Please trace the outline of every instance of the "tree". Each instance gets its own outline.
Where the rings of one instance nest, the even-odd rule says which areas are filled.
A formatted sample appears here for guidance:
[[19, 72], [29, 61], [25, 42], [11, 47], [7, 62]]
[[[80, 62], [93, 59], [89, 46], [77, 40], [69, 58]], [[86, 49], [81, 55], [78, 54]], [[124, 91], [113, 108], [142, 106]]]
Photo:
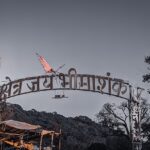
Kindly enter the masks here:
[[[148, 137], [148, 141], [150, 141], [150, 121], [144, 121], [146, 122], [142, 124], [142, 127], [146, 136]], [[145, 82], [150, 83], [150, 67], [147, 67], [148, 71], [149, 72], [144, 75], [143, 76], [143, 82]], [[146, 56], [145, 59], [145, 63], [150, 66], [150, 56]], [[150, 94], [150, 89], [148, 89], [148, 93]]]
[[[96, 117], [98, 121], [98, 122], [104, 126], [106, 126], [110, 129], [114, 130], [115, 128], [118, 131], [123, 131], [125, 135], [127, 135], [128, 138], [131, 139], [131, 133], [129, 125], [129, 115], [130, 109], [129, 105], [127, 101], [123, 102], [117, 106], [116, 104], [112, 103], [113, 104], [108, 103], [104, 104], [102, 109], [97, 115], [96, 113]], [[141, 102], [141, 121], [142, 127], [146, 127], [143, 125], [146, 124], [149, 120], [150, 122], [150, 104], [146, 101], [148, 100], [142, 99]], [[146, 132], [147, 132], [146, 128], [143, 128], [142, 131], [143, 135], [147, 136]]]
[[[150, 83], [150, 67], [147, 68], [149, 72], [144, 75], [143, 76], [143, 82], [145, 82]], [[150, 56], [146, 56], [148, 57], [145, 57], [145, 64], [146, 62], [149, 66], [150, 64]], [[150, 88], [148, 91], [149, 95], [150, 93]]]

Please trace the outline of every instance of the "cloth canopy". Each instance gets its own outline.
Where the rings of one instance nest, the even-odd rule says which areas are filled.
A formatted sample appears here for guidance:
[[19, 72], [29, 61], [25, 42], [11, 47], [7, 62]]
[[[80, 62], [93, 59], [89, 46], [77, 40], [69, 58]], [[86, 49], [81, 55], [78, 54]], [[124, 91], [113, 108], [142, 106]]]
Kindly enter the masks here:
[[35, 130], [41, 128], [41, 126], [39, 125], [33, 125], [23, 122], [12, 120], [6, 120], [8, 121], [4, 121], [0, 123], [0, 125], [5, 125], [7, 128], [7, 126], [10, 127], [21, 130]]

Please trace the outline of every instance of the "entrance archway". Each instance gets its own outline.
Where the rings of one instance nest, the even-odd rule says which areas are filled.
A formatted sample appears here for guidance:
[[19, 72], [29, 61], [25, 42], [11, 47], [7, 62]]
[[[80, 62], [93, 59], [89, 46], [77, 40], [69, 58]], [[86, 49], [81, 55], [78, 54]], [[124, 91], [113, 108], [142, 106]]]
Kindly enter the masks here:
[[[129, 121], [132, 139], [133, 145], [133, 149], [136, 150], [140, 150], [141, 148], [141, 140], [140, 111], [140, 104], [141, 94], [143, 90], [142, 88], [137, 87], [136, 89], [131, 85], [123, 80], [122, 79], [112, 78], [108, 72], [106, 76], [95, 75], [85, 74], [77, 74], [77, 73], [76, 69], [72, 68], [70, 69], [69, 69], [67, 74], [61, 73], [48, 75], [44, 75], [31, 77], [24, 78], [12, 81], [9, 77], [6, 77], [7, 83], [2, 85], [0, 88], [0, 100], [1, 102], [5, 102], [9, 98], [25, 94], [36, 92], [51, 90], [75, 90], [93, 92], [97, 92], [101, 94], [105, 94], [118, 97], [127, 100], [130, 108], [130, 116]], [[59, 85], [61, 86], [58, 86], [57, 81], [59, 78]]]

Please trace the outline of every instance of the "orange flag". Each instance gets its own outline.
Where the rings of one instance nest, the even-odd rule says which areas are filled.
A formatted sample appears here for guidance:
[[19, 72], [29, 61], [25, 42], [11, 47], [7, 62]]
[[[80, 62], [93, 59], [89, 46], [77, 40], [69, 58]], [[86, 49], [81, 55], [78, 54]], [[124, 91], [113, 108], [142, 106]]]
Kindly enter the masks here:
[[37, 52], [36, 54], [39, 58], [39, 60], [43, 67], [46, 73], [49, 73], [54, 72], [53, 68], [50, 66], [43, 56], [40, 56]]

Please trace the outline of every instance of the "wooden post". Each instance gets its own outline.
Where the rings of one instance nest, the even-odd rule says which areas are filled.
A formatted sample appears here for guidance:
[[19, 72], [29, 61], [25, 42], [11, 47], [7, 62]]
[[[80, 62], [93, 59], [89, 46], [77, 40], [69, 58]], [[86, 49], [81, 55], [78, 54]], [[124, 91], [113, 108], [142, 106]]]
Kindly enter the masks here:
[[52, 150], [54, 145], [53, 144], [54, 137], [54, 133], [52, 133], [51, 138], [51, 150]]
[[61, 150], [61, 130], [60, 128], [60, 132], [59, 141], [59, 150]]
[[39, 150], [43, 149], [42, 148], [42, 145], [43, 135], [41, 135], [40, 142]]

